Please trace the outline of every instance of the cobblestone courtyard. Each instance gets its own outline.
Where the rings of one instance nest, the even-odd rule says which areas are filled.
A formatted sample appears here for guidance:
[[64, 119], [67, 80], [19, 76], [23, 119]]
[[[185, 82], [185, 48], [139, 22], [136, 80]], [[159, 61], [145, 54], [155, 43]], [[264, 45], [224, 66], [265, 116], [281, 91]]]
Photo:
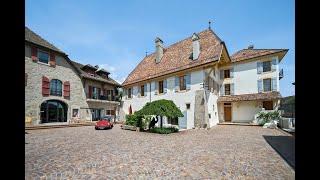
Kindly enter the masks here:
[[258, 127], [243, 126], [219, 125], [207, 130], [202, 129], [185, 131], [176, 134], [164, 135], [123, 130], [117, 125], [111, 130], [104, 130], [96, 131], [92, 126], [27, 131], [25, 138], [25, 171], [26, 179], [150, 179], [246, 179], [294, 179], [295, 172], [266, 141], [262, 136], [289, 136], [280, 131]]

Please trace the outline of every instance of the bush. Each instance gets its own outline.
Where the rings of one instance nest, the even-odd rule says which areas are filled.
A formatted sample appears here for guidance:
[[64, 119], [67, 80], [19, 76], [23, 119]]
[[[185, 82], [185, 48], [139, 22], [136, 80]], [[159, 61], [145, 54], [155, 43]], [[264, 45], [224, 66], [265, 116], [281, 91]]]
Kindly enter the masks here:
[[137, 126], [138, 120], [138, 116], [137, 116], [133, 114], [134, 115], [126, 115], [126, 120], [125, 125]]
[[180, 130], [175, 127], [167, 127], [159, 128], [161, 127], [157, 127], [153, 128], [149, 131], [153, 133], [166, 134], [174, 133], [179, 131]]
[[270, 112], [259, 112], [258, 117], [257, 115], [258, 120], [258, 124], [262, 126], [266, 123], [268, 123], [273, 120], [277, 120], [281, 119], [280, 113], [277, 111], [274, 111]]

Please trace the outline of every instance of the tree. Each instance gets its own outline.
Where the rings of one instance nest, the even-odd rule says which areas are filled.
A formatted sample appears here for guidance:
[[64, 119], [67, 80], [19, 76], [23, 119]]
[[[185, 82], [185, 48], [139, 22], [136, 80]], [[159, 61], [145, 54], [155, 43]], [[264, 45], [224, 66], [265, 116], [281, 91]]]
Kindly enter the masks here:
[[180, 109], [175, 105], [173, 101], [169, 100], [161, 99], [162, 100], [157, 100], [152, 102], [148, 102], [142, 109], [136, 112], [135, 113], [135, 114], [140, 116], [149, 115], [156, 115], [157, 122], [159, 121], [158, 116], [160, 116], [160, 128], [162, 128], [163, 124], [163, 116], [165, 116], [168, 118], [172, 118], [183, 117], [183, 115]]

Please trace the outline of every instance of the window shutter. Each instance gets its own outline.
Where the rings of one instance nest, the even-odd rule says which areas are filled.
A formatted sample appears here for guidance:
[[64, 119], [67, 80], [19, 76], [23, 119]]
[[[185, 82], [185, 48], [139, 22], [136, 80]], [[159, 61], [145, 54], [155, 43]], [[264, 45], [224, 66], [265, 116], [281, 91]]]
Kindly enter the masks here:
[[167, 93], [167, 79], [166, 79], [162, 82], [164, 83], [163, 85], [164, 87], [163, 86], [164, 90], [164, 93]]
[[63, 90], [64, 94], [65, 99], [66, 98], [70, 98], [70, 83], [71, 82], [68, 81], [64, 82], [63, 86], [64, 84], [64, 92]]
[[234, 83], [231, 83], [230, 86], [230, 94], [233, 95], [234, 95]]
[[273, 78], [271, 79], [272, 87], [272, 91], [277, 91], [277, 78]]
[[190, 73], [186, 75], [186, 90], [190, 90], [191, 88], [191, 74]]
[[148, 90], [147, 85], [147, 84], [144, 84], [144, 89], [145, 97]]
[[47, 77], [43, 76], [42, 79], [42, 95], [45, 96], [49, 96], [50, 92], [49, 94], [50, 90], [50, 81]]
[[140, 97], [141, 95], [141, 86], [136, 87], [138, 88], [137, 91], [137, 96]]
[[154, 85], [155, 88], [154, 93], [156, 96], [158, 93], [158, 81], [153, 82], [155, 83], [155, 87]]
[[220, 90], [220, 96], [224, 96], [225, 94], [224, 88], [224, 84], [222, 84]]
[[233, 78], [234, 76], [234, 68], [231, 68], [230, 71], [230, 78]]
[[223, 80], [224, 78], [224, 70], [220, 70], [220, 79]]
[[92, 86], [88, 86], [89, 90], [89, 94], [88, 92], [89, 98], [92, 98]]
[[262, 80], [258, 80], [258, 93], [262, 92], [263, 88], [262, 84], [263, 86], [262, 81]]
[[271, 68], [273, 72], [276, 71], [277, 60], [276, 59], [272, 59], [272, 63]]
[[49, 65], [53, 67], [57, 66], [56, 65], [56, 63], [55, 54], [53, 52], [50, 52], [50, 58]]
[[257, 74], [261, 74], [263, 70], [262, 63], [263, 62], [257, 62]]
[[179, 78], [177, 75], [175, 78], [175, 92], [178, 92], [179, 90]]
[[38, 61], [37, 52], [37, 48], [33, 46], [31, 48], [31, 57], [33, 62], [37, 62]]

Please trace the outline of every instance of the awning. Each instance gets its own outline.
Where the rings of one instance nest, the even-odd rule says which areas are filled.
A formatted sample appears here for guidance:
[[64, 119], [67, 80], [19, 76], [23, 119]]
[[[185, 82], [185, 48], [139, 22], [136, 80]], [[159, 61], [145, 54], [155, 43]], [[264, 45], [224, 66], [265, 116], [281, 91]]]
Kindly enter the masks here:
[[280, 99], [281, 97], [280, 93], [278, 92], [263, 92], [261, 93], [245, 94], [239, 95], [221, 96], [219, 97], [217, 101], [220, 102], [227, 102], [244, 101], [253, 101], [260, 100], [258, 101], [273, 100]]

